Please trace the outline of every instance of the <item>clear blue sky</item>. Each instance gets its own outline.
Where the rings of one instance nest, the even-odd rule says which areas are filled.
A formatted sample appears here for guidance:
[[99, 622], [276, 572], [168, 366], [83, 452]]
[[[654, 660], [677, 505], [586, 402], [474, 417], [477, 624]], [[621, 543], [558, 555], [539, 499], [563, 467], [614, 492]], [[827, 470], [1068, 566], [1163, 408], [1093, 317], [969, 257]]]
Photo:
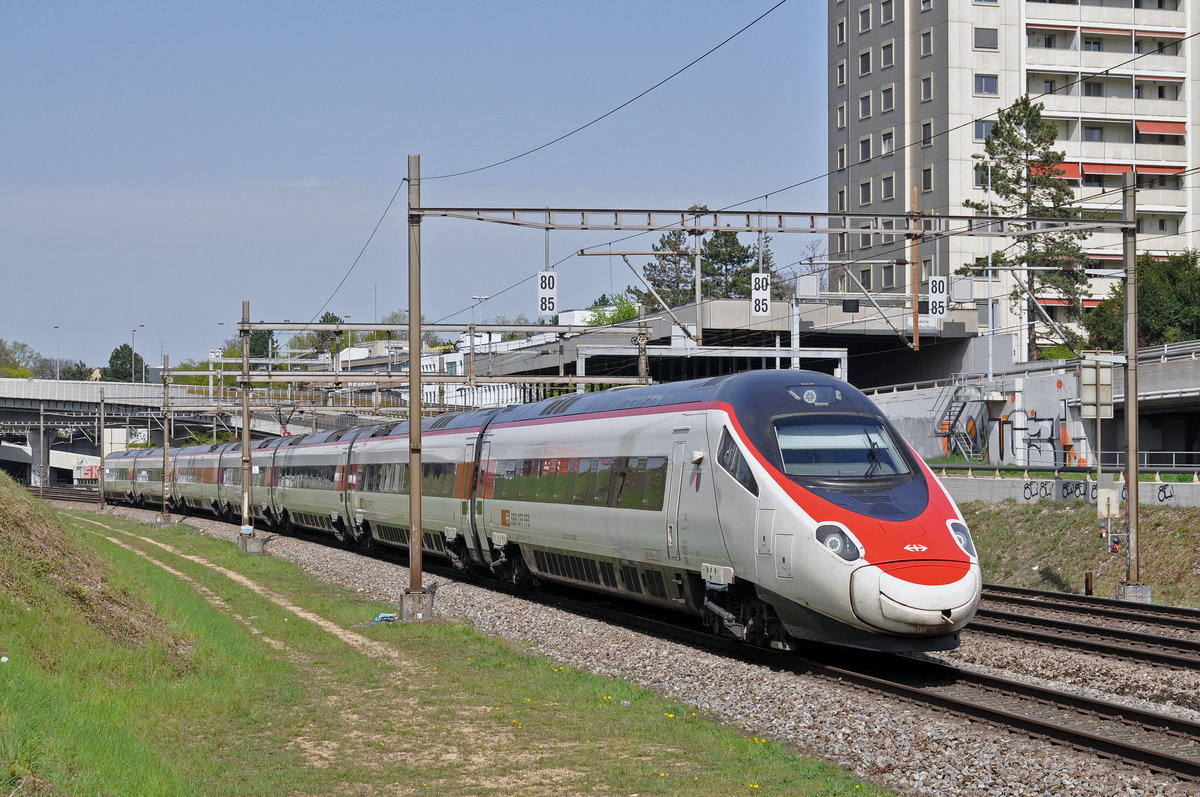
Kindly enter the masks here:
[[[0, 319], [0, 338], [25, 342], [45, 354], [101, 365], [140, 323], [136, 348], [153, 364], [203, 357], [240, 318], [242, 299], [249, 299], [254, 320], [310, 320], [319, 313], [364, 244], [405, 173], [408, 154], [421, 154], [424, 177], [482, 166], [543, 144], [632, 98], [743, 27], [775, 3], [683, 0], [580, 2], [50, 2], [0, 0], [0, 251], [6, 299]], [[422, 182], [426, 206], [724, 207], [824, 173], [826, 166], [824, 3], [793, 0], [652, 94], [565, 141], [506, 165], [460, 178]], [[471, 321], [471, 294], [497, 296], [479, 309], [479, 317], [536, 315], [534, 282], [501, 293], [544, 267], [545, 245], [541, 231], [440, 219], [423, 224], [424, 312], [431, 321]], [[358, 322], [407, 306], [405, 191], [328, 309]], [[635, 281], [619, 258], [570, 258], [559, 266], [561, 308], [585, 307], [600, 294]], [[769, 198], [770, 209], [819, 210], [825, 207], [824, 180]], [[553, 233], [551, 261], [624, 234]], [[798, 259], [804, 236], [779, 236], [773, 243], [779, 265]], [[642, 236], [614, 247], [646, 250], [658, 236]]]

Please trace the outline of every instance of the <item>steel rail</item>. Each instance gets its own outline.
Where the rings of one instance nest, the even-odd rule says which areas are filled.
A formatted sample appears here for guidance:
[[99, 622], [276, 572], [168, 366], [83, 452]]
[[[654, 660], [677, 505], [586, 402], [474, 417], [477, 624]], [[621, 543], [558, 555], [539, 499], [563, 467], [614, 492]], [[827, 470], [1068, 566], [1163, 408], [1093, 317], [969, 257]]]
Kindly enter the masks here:
[[1121, 658], [1190, 669], [1200, 669], [1200, 642], [1173, 638], [1089, 624], [984, 609], [980, 609], [965, 629], [970, 632], [1002, 636], [1065, 648], [1087, 650]]
[[1126, 620], [1150, 624], [1166, 625], [1174, 628], [1200, 631], [1200, 610], [1183, 607], [1174, 607], [1155, 604], [1143, 604], [1089, 596], [1041, 591], [1024, 588], [985, 585], [982, 593], [983, 600], [1003, 603]]

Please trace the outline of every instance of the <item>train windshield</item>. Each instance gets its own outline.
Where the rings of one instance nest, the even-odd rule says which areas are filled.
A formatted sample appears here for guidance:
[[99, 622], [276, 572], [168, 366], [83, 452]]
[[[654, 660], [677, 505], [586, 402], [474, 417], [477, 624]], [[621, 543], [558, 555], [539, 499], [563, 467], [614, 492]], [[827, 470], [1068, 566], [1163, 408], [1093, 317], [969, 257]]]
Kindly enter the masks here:
[[774, 424], [777, 442], [785, 473], [792, 477], [826, 479], [866, 479], [903, 475], [911, 472], [910, 464], [888, 430], [880, 420], [872, 417], [804, 415], [777, 419]]

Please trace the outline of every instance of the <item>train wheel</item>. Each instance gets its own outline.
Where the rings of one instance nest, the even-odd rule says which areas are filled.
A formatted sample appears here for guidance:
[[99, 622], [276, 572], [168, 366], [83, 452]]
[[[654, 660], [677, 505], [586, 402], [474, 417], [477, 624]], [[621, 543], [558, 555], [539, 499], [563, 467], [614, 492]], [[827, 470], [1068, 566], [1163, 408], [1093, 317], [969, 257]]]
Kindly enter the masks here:
[[345, 545], [349, 542], [349, 537], [342, 521], [339, 517], [333, 521], [331, 525], [334, 538], [340, 545]]
[[290, 516], [286, 509], [280, 513], [279, 520], [279, 531], [284, 534], [292, 534], [293, 528]]

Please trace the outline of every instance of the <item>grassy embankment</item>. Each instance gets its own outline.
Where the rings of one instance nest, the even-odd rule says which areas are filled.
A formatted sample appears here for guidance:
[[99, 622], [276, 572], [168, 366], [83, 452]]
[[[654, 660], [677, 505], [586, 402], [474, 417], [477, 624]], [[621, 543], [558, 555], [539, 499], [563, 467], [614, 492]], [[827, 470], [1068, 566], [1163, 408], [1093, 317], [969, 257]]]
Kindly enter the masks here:
[[[690, 708], [624, 682], [606, 681], [557, 666], [456, 623], [356, 625], [390, 608], [313, 579], [280, 559], [240, 555], [233, 546], [177, 527], [158, 531], [106, 516], [99, 521], [171, 546], [171, 551], [58, 512], [30, 498], [0, 474], [0, 658], [0, 757], [0, 793], [18, 795], [99, 794], [438, 794], [881, 794], [885, 791], [775, 744], [716, 724]], [[241, 573], [272, 592], [267, 598], [181, 553]], [[299, 615], [296, 609], [311, 612], [359, 636], [358, 648]]]
[[[1075, 502], [1047, 502], [1026, 504], [1009, 501], [1001, 503], [968, 502], [960, 505], [979, 552], [985, 582], [1080, 593], [1084, 592], [1085, 572], [1095, 572], [1095, 595], [1114, 598], [1117, 585], [1125, 578], [1126, 557], [1123, 550], [1119, 555], [1107, 552], [1093, 506]], [[1139, 516], [1139, 546], [1142, 582], [1151, 586], [1153, 602], [1200, 608], [1200, 508], [1154, 508], [1142, 506]]]

